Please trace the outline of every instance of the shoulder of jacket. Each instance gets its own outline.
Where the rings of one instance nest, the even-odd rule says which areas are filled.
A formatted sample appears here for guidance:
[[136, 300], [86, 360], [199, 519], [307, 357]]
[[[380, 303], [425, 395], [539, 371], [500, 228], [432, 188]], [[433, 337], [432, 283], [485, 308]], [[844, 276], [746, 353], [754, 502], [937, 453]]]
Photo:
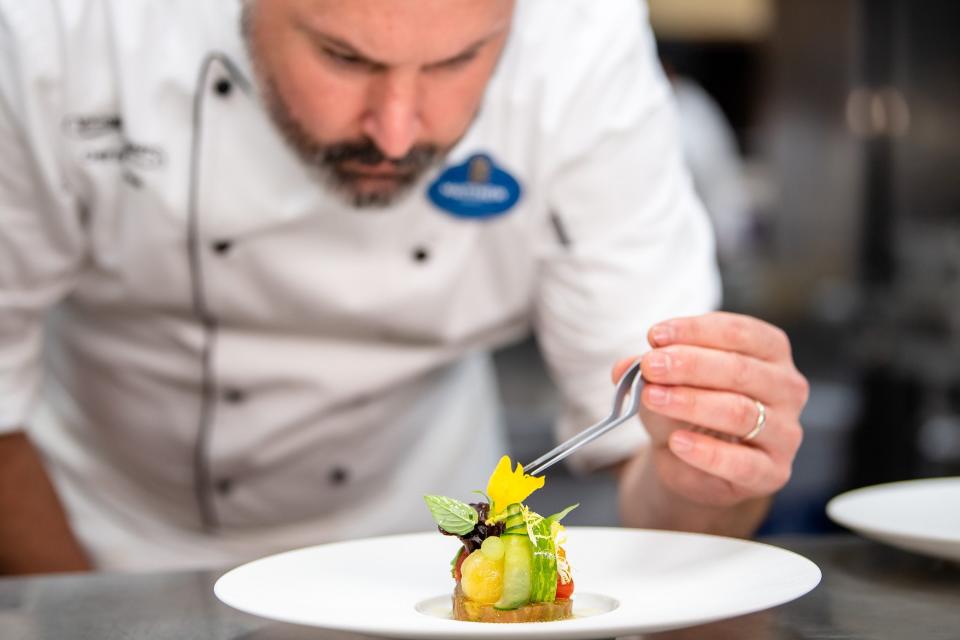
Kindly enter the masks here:
[[643, 41], [647, 17], [644, 3], [639, 0], [524, 0], [517, 5], [509, 54], [511, 58], [510, 84], [521, 93], [536, 86], [538, 91], [552, 86], [577, 84], [579, 80], [592, 74], [599, 65], [615, 63], [625, 51], [633, 48]]
[[625, 64], [634, 64], [633, 53], [647, 50], [648, 32], [645, 4], [639, 0], [522, 0], [517, 5], [511, 38], [502, 66], [499, 93], [513, 104], [521, 104], [539, 111], [546, 121], [551, 121], [572, 101], [576, 101], [584, 89], [595, 85], [599, 76], [607, 77], [615, 69]]
[[647, 16], [645, 3], [640, 0], [543, 0], [524, 0], [517, 4], [515, 28], [518, 36], [523, 42], [540, 45], [546, 48], [545, 53], [555, 54], [564, 50], [570, 50], [573, 43], [581, 45], [591, 44], [600, 47], [611, 38], [631, 36], [638, 33]]
[[95, 5], [100, 4], [99, 0], [0, 0], [0, 27], [19, 47], [36, 42], [38, 47], [44, 44], [49, 45], [52, 39], [59, 39], [68, 33], [72, 23], [77, 22], [81, 16], [88, 15]]
[[60, 71], [65, 61], [66, 44], [74, 34], [80, 23], [95, 10], [100, 0], [0, 0], [0, 55], [5, 66], [13, 64], [25, 78], [37, 75], [47, 76]]

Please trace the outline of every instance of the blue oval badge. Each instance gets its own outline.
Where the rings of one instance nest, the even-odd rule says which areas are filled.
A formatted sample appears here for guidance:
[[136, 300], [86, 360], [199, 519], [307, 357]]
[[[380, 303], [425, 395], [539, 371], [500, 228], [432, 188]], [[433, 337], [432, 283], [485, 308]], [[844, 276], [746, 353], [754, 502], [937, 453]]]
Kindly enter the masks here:
[[521, 195], [521, 187], [515, 178], [495, 164], [491, 158], [484, 154], [475, 154], [461, 164], [449, 167], [430, 185], [427, 194], [434, 205], [458, 217], [478, 219], [495, 217], [508, 211], [517, 203]]

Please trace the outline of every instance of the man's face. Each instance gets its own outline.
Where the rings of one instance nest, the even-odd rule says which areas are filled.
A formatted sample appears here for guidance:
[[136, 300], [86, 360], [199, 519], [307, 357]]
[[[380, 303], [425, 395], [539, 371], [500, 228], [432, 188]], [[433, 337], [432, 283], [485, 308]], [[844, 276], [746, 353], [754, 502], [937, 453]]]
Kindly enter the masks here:
[[358, 206], [384, 206], [438, 161], [463, 135], [475, 115], [486, 86], [505, 43], [512, 17], [514, 0], [248, 0], [244, 13], [244, 33], [256, 70], [260, 89], [275, 124], [296, 152]]

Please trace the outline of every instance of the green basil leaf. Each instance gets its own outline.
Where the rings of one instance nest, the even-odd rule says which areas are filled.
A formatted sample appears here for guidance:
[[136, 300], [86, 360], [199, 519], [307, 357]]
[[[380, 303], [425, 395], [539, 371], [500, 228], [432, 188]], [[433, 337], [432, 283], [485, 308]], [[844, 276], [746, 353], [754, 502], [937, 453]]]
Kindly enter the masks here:
[[455, 535], [465, 535], [473, 530], [478, 521], [478, 515], [475, 509], [468, 504], [444, 496], [426, 495], [424, 499], [434, 519], [442, 530]]

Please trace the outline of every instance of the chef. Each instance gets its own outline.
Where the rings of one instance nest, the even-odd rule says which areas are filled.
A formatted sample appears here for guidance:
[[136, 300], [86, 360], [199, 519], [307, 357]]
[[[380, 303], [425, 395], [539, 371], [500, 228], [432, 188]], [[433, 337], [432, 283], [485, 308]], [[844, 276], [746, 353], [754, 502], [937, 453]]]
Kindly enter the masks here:
[[798, 417], [807, 393], [783, 332], [757, 319], [709, 312], [719, 301], [711, 231], [681, 162], [676, 121], [642, 8], [633, 0], [418, 0], [206, 0], [0, 0], [0, 438], [0, 571], [136, 570], [225, 565], [290, 547], [429, 527], [421, 493], [465, 496], [479, 487], [505, 449], [488, 351], [534, 332], [566, 401], [556, 436], [566, 438], [608, 412], [614, 379], [644, 351], [643, 421], [605, 435], [572, 460], [578, 470], [617, 468], [624, 524], [749, 535], [762, 519], [771, 495], [786, 483], [801, 434]]

